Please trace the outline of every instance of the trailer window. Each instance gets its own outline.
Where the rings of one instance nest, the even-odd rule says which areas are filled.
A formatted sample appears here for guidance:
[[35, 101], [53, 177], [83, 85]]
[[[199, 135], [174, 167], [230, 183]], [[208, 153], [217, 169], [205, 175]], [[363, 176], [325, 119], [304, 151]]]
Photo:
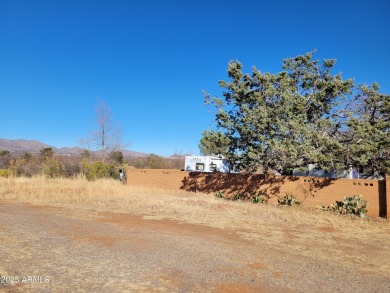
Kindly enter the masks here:
[[196, 163], [196, 170], [199, 171], [204, 171], [204, 163]]
[[216, 164], [215, 163], [211, 163], [210, 166], [210, 171], [212, 172], [216, 171]]

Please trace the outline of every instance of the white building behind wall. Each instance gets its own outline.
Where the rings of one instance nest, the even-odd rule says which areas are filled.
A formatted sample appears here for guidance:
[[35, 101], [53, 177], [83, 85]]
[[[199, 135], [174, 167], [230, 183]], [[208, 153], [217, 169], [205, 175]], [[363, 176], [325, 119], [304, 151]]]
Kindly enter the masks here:
[[216, 172], [229, 173], [233, 171], [229, 162], [224, 157], [220, 156], [185, 156], [185, 164], [184, 169], [185, 171], [200, 172]]
[[326, 172], [324, 170], [320, 169], [316, 169], [316, 165], [314, 164], [309, 164], [308, 167], [308, 171], [304, 172], [302, 172], [294, 170], [293, 172], [293, 176], [310, 176], [314, 177], [333, 178], [340, 178], [357, 179], [359, 178], [359, 174], [352, 167], [348, 170], [341, 172], [332, 171]]

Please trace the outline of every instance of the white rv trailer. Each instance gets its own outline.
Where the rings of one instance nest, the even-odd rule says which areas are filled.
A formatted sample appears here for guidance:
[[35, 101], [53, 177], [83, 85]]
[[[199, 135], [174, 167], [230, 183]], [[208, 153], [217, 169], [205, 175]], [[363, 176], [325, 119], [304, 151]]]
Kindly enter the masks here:
[[185, 171], [202, 172], [216, 172], [229, 173], [233, 171], [228, 161], [222, 156], [185, 156], [185, 164], [184, 169]]

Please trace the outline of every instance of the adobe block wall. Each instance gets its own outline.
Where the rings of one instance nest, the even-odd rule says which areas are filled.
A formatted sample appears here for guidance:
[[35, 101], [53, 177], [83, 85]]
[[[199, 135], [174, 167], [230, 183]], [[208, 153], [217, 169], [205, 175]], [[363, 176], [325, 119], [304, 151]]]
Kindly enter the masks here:
[[[367, 202], [368, 215], [374, 217], [386, 217], [387, 213], [390, 209], [389, 181], [366, 180], [360, 179], [337, 179], [310, 177], [276, 176], [267, 176], [255, 174], [234, 174], [212, 173], [201, 173], [162, 169], [128, 169], [127, 178], [128, 185], [129, 184], [175, 190], [180, 189], [188, 191], [209, 193], [214, 194], [219, 191], [223, 192], [226, 197], [229, 197], [239, 193], [243, 197], [249, 198], [253, 195], [259, 192], [263, 192], [268, 196], [271, 203], [277, 203], [277, 198], [282, 197], [287, 193], [292, 194], [302, 201], [303, 206], [312, 207], [324, 205], [326, 206], [330, 205], [336, 201], [342, 201], [345, 196], [362, 195]], [[389, 175], [385, 178], [389, 179]]]
[[[276, 176], [271, 176], [244, 174], [224, 174], [190, 173], [189, 177], [196, 181], [197, 190], [206, 193], [214, 193], [218, 191], [223, 192], [225, 196], [229, 197], [238, 194], [249, 198], [258, 192], [262, 192], [269, 196], [270, 202], [277, 203], [277, 198], [282, 197], [287, 194], [292, 194], [300, 200], [303, 205], [310, 207], [330, 205], [336, 201], [342, 201], [345, 196], [362, 195], [367, 202], [368, 215], [373, 217], [386, 216], [385, 194], [384, 189], [385, 185], [385, 181], [370, 180], [355, 179], [357, 180], [345, 179], [337, 179], [310, 177]], [[192, 184], [186, 190], [193, 191], [194, 182]], [[191, 179], [187, 181], [191, 184]]]
[[165, 169], [135, 169], [129, 168], [127, 171], [127, 185], [136, 185], [148, 187], [159, 188], [171, 190], [177, 190], [182, 188], [184, 178], [188, 175], [188, 172], [183, 172], [179, 170]]

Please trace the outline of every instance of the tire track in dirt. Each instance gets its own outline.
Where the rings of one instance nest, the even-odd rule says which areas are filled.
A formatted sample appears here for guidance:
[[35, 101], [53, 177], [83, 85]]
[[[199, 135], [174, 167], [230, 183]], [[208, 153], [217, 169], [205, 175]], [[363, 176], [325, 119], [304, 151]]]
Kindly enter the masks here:
[[340, 265], [325, 263], [314, 258], [302, 258], [298, 259], [287, 251], [283, 253], [266, 247], [264, 240], [244, 240], [237, 231], [179, 222], [172, 220], [153, 220], [134, 215], [83, 210], [79, 209], [73, 210], [48, 206], [37, 206], [26, 203], [0, 201], [0, 276], [48, 276], [49, 283], [0, 284], [0, 289], [10, 292], [83, 292], [87, 291], [94, 292], [318, 292], [318, 288], [323, 292], [351, 291], [358, 292], [386, 292], [390, 290], [390, 279], [383, 277], [351, 270]]

